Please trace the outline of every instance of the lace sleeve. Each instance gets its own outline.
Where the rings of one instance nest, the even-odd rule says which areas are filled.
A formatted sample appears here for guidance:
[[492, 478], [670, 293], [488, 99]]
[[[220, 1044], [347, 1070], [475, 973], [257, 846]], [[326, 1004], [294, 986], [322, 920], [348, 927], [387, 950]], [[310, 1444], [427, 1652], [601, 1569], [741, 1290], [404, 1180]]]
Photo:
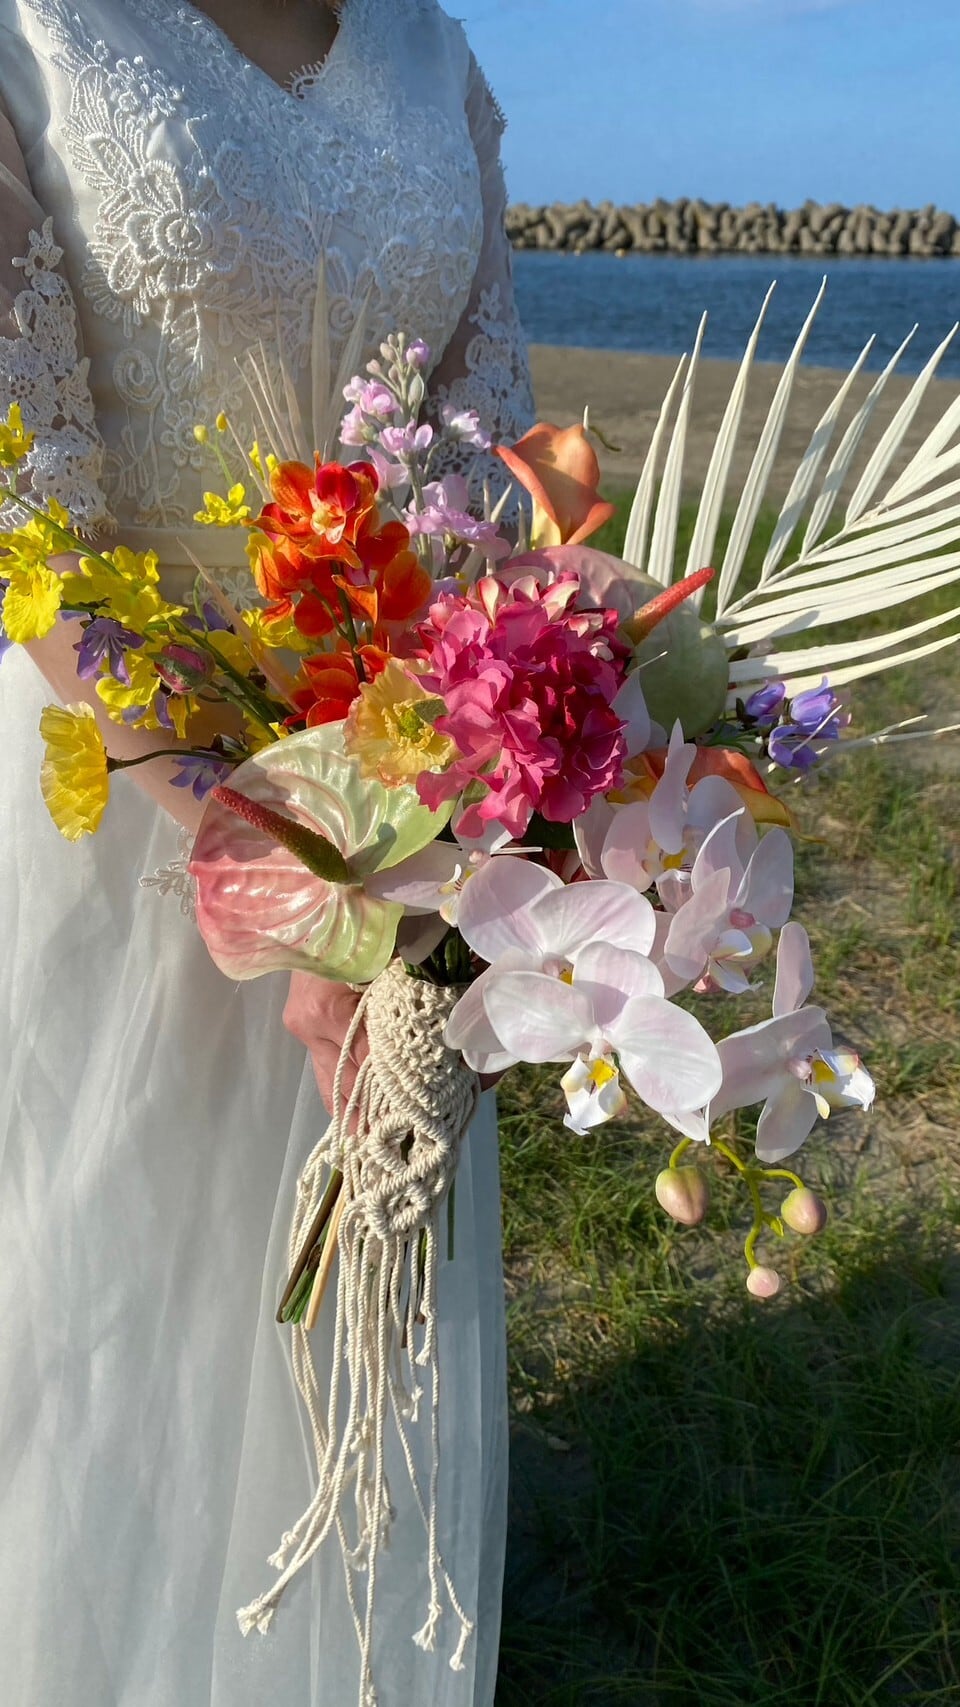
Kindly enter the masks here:
[[[526, 344], [514, 301], [510, 248], [505, 231], [506, 188], [500, 158], [500, 140], [506, 123], [479, 67], [471, 57], [466, 107], [480, 167], [484, 217], [483, 241], [470, 299], [458, 327], [431, 378], [431, 395], [437, 408], [447, 403], [457, 410], [475, 410], [495, 441], [509, 443], [520, 437], [534, 421], [534, 408]], [[494, 491], [506, 483], [505, 469], [496, 457], [485, 458], [470, 450], [458, 454], [455, 448], [449, 452], [442, 472], [470, 472], [473, 500], [480, 500], [484, 478], [489, 478]]]
[[37, 436], [25, 464], [26, 489], [41, 503], [54, 496], [68, 510], [74, 525], [88, 531], [108, 525], [109, 516], [101, 485], [103, 447], [95, 422], [86, 361], [79, 356], [77, 315], [69, 286], [58, 269], [63, 253], [54, 240], [51, 220], [45, 218], [29, 187], [26, 168], [9, 119], [0, 104], [0, 417], [5, 416], [12, 402], [20, 402], [25, 426]]

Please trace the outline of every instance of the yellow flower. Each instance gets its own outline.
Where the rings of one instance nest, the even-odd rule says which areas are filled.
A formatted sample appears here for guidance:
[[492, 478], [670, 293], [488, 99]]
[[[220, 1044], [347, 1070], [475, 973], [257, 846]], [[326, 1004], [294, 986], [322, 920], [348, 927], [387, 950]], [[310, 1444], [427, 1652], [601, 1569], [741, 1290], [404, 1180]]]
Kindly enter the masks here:
[[160, 641], [167, 637], [157, 626], [162, 622], [172, 622], [183, 613], [185, 607], [167, 603], [158, 592], [158, 559], [154, 552], [136, 554], [123, 546], [104, 554], [105, 563], [90, 557], [80, 558], [79, 573], [64, 577], [64, 601], [68, 607], [92, 604], [104, 605], [108, 614], [139, 634], [145, 634], [149, 627]]
[[[153, 731], [166, 728], [157, 715], [154, 704], [159, 678], [149, 651], [141, 650], [127, 653], [126, 658], [130, 679], [129, 686], [108, 675], [97, 678], [96, 692], [112, 721]], [[166, 699], [166, 708], [178, 737], [184, 738], [189, 720], [199, 706], [195, 695], [170, 694]], [[138, 708], [143, 708], [138, 716], [131, 715]]]
[[65, 706], [50, 705], [42, 711], [39, 730], [46, 746], [40, 781], [42, 794], [54, 823], [62, 835], [71, 842], [97, 830], [107, 803], [109, 791], [107, 755], [93, 709], [84, 703]]
[[409, 668], [393, 657], [373, 682], [363, 684], [345, 722], [344, 735], [345, 748], [357, 761], [363, 778], [377, 778], [388, 787], [413, 782], [423, 770], [442, 770], [456, 756], [456, 746], [449, 737], [436, 733], [425, 713], [439, 704], [419, 691]]
[[274, 454], [270, 453], [264, 459], [258, 441], [254, 441], [249, 452], [249, 460], [261, 478], [265, 479], [272, 475], [279, 466], [278, 460]]
[[69, 527], [69, 516], [61, 506], [51, 499], [47, 506], [47, 517], [32, 516], [20, 528], [0, 534], [0, 545], [22, 568], [46, 566], [49, 558], [68, 549], [59, 529]]
[[12, 642], [21, 644], [41, 638], [53, 629], [62, 601], [63, 589], [60, 577], [53, 571], [41, 566], [24, 567], [12, 563], [7, 569], [8, 586], [3, 599], [2, 624], [7, 636]]
[[251, 754], [258, 752], [289, 735], [290, 731], [281, 723], [264, 724], [247, 712], [243, 713], [243, 721], [247, 748]]
[[9, 408], [5, 421], [0, 421], [0, 467], [12, 468], [26, 457], [32, 447], [34, 440], [34, 434], [24, 429], [20, 405], [15, 402]]
[[243, 484], [238, 482], [230, 488], [226, 498], [216, 493], [204, 492], [204, 509], [195, 513], [195, 519], [198, 523], [220, 527], [240, 526], [251, 514], [250, 506], [244, 502], [246, 494]]
[[202, 424], [195, 424], [193, 430], [193, 435], [196, 442], [201, 445], [205, 445], [208, 441], [209, 435], [208, 428]]
[[205, 636], [207, 643], [235, 670], [247, 676], [255, 663], [250, 646], [244, 636], [227, 630], [211, 630]]
[[289, 617], [271, 621], [261, 607], [249, 607], [240, 612], [241, 619], [250, 636], [251, 648], [255, 654], [258, 647], [287, 650], [307, 654], [316, 651], [317, 641], [301, 634]]

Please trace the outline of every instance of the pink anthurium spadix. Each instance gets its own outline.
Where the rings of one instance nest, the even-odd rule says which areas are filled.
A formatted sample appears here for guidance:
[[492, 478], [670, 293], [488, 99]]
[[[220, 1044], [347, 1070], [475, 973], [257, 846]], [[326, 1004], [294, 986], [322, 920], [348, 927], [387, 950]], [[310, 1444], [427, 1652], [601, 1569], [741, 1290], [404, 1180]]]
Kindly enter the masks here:
[[295, 734], [267, 748], [236, 768], [227, 793], [245, 800], [211, 799], [197, 835], [189, 868], [197, 883], [197, 922], [215, 963], [230, 977], [243, 980], [279, 969], [304, 970], [352, 982], [368, 982], [384, 968], [393, 952], [402, 906], [366, 892], [365, 879], [428, 845], [441, 829], [450, 810], [433, 813], [421, 804], [413, 787], [387, 787], [362, 775], [343, 749], [343, 723], [329, 723]]
[[780, 934], [772, 1018], [724, 1039], [718, 1047], [723, 1073], [722, 1087], [710, 1106], [711, 1120], [736, 1108], [765, 1104], [757, 1126], [756, 1153], [765, 1164], [775, 1164], [799, 1150], [819, 1117], [827, 1119], [832, 1111], [851, 1107], [870, 1108], [876, 1090], [858, 1055], [846, 1048], [835, 1048], [825, 1011], [806, 1004], [814, 978], [807, 933], [796, 921], [785, 925]]

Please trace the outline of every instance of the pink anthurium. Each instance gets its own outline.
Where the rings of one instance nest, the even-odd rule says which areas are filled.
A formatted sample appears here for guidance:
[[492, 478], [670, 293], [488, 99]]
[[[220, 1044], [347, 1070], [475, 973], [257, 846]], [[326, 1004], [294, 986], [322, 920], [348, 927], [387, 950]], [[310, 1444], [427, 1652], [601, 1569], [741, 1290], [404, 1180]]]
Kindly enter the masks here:
[[550, 423], [537, 423], [513, 447], [497, 446], [497, 452], [515, 478], [533, 497], [532, 546], [553, 546], [585, 540], [615, 513], [615, 506], [599, 498], [600, 470], [596, 455], [581, 425], [561, 429]]
[[857, 1106], [868, 1110], [874, 1099], [875, 1085], [854, 1051], [835, 1047], [826, 1015], [820, 1007], [805, 1005], [814, 981], [807, 933], [796, 921], [783, 927], [778, 945], [777, 971], [772, 1018], [724, 1039], [718, 1046], [724, 1082], [709, 1111], [711, 1120], [733, 1109], [764, 1103], [758, 1124], [756, 1144], [758, 1158], [772, 1165], [792, 1155], [807, 1138], [819, 1114], [825, 1120], [833, 1110]]
[[297, 733], [261, 751], [234, 771], [226, 798], [209, 802], [195, 841], [189, 870], [197, 881], [197, 922], [213, 959], [229, 977], [246, 980], [277, 969], [305, 970], [354, 983], [375, 978], [391, 958], [403, 907], [366, 892], [365, 879], [424, 847], [436, 837], [450, 811], [428, 812], [411, 787], [388, 788], [363, 776], [342, 748], [343, 723], [329, 723]]

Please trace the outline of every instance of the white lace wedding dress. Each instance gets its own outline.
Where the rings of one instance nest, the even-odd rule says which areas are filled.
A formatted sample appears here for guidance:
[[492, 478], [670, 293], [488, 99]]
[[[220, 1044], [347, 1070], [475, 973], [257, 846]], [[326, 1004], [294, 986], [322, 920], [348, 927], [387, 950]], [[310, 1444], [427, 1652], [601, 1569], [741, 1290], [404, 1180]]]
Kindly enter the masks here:
[[[303, 1052], [281, 1026], [284, 979], [233, 988], [216, 971], [176, 898], [177, 871], [144, 888], [137, 878], [176, 864], [176, 827], [133, 786], [116, 786], [104, 830], [81, 848], [63, 844], [46, 818], [38, 790], [38, 713], [49, 694], [28, 658], [10, 651], [0, 666], [0, 1667], [12, 1707], [354, 1707], [358, 1656], [336, 1546], [289, 1592], [268, 1635], [241, 1639], [234, 1613], [272, 1580], [265, 1558], [309, 1497], [308, 1457], [275, 1313], [295, 1178], [324, 1117]], [[398, 325], [426, 339], [439, 359], [432, 385], [510, 438], [529, 425], [529, 390], [500, 223], [499, 116], [458, 29], [432, 0], [345, 0], [331, 55], [282, 91], [192, 5], [171, 0], [0, 0], [0, 412], [17, 396], [37, 437], [30, 464], [34, 491], [62, 499], [77, 522], [159, 551], [172, 585], [189, 545], [211, 562], [233, 598], [250, 590], [216, 534], [197, 538], [192, 519], [208, 476], [191, 429], [225, 405], [243, 430], [246, 409], [235, 358], [258, 343], [273, 361], [280, 339], [308, 394], [307, 361], [318, 258], [325, 257], [334, 347], [368, 296], [372, 345]], [[493, 1700], [504, 1538], [506, 1412], [495, 1117], [488, 1106], [471, 1129], [458, 1182], [456, 1255], [442, 1273], [442, 1552], [476, 1630], [462, 1673], [448, 1667], [456, 1630], [425, 1654], [409, 1639], [425, 1618], [420, 1521], [396, 1482], [397, 1520], [384, 1568], [375, 1662], [382, 1707], [489, 1707]]]

